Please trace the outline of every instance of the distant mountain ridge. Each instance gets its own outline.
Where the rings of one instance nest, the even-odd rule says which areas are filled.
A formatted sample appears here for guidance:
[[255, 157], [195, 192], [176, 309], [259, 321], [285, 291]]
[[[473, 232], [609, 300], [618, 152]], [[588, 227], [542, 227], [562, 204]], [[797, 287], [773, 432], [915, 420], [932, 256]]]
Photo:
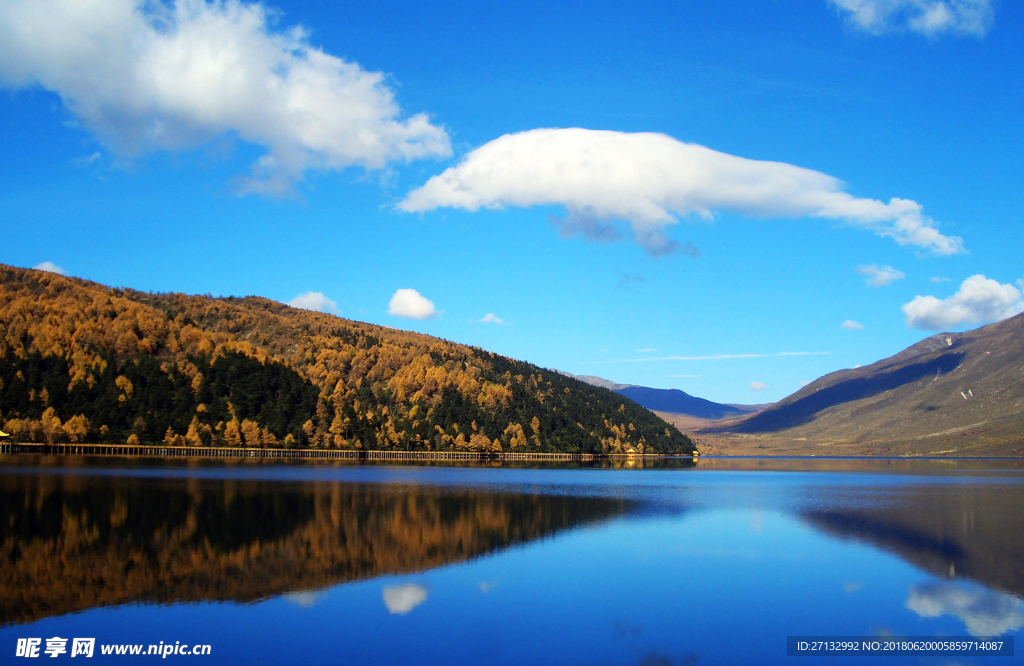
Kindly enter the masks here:
[[714, 420], [738, 417], [764, 407], [761, 405], [735, 405], [718, 403], [694, 396], [677, 389], [660, 389], [627, 384], [619, 384], [603, 378], [590, 375], [578, 376], [562, 371], [556, 371], [592, 385], [608, 389], [633, 401], [650, 410]]
[[707, 429], [707, 433], [731, 433], [807, 442], [806, 446], [853, 445], [863, 446], [862, 452], [898, 454], [919, 453], [974, 455], [1024, 454], [1024, 313], [997, 323], [962, 333], [942, 333], [928, 338], [891, 357], [863, 367], [827, 374], [771, 407], [740, 421]]

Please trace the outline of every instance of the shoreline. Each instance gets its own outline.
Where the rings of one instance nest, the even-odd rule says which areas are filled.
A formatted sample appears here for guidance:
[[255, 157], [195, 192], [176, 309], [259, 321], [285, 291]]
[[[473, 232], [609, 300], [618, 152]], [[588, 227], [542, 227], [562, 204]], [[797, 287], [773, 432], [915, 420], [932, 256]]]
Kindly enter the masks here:
[[160, 445], [94, 444], [59, 444], [2, 442], [0, 446], [0, 454], [23, 454], [97, 456], [177, 458], [273, 458], [379, 460], [403, 460], [552, 461], [593, 461], [605, 459], [620, 459], [625, 460], [666, 458], [697, 458], [699, 454], [618, 454], [517, 452], [423, 451], [351, 450], [335, 449], [232, 448], [224, 447], [183, 447]]

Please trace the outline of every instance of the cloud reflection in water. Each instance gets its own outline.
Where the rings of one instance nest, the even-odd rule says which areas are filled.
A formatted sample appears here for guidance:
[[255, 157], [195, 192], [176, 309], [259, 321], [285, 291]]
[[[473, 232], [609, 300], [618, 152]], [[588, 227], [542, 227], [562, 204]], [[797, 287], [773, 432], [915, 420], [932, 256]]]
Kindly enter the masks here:
[[385, 587], [383, 591], [383, 600], [390, 614], [397, 615], [403, 615], [408, 613], [427, 599], [428, 591], [425, 587], [415, 584]]
[[911, 586], [906, 606], [921, 618], [935, 618], [945, 615], [953, 615], [963, 621], [969, 634], [977, 637], [1000, 636], [1024, 627], [1024, 603], [1012, 595], [948, 582], [934, 582], [926, 584]]

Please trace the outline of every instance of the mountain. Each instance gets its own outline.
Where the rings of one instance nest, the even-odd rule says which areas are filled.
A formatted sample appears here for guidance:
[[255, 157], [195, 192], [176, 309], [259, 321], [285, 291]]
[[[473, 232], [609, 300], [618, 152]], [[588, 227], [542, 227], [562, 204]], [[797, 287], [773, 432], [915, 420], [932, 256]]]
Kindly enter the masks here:
[[734, 448], [741, 445], [788, 452], [893, 454], [1024, 455], [1024, 314], [964, 333], [944, 333], [927, 338], [896, 355], [868, 366], [835, 372], [818, 379], [782, 401], [744, 420], [706, 429], [706, 433], [731, 437]]
[[640, 386], [630, 386], [614, 391], [653, 411], [683, 414], [700, 418], [713, 419], [719, 419], [742, 415], [746, 412], [733, 406], [717, 403], [690, 395], [678, 389], [659, 389]]
[[713, 420], [736, 417], [763, 408], [763, 405], [733, 405], [717, 403], [690, 395], [678, 389], [659, 389], [626, 384], [620, 384], [595, 376], [577, 376], [566, 372], [558, 371], [563, 374], [595, 386], [606, 388], [628, 398], [652, 411]]
[[55, 274], [0, 265], [0, 425], [18, 441], [155, 442], [196, 445], [329, 447], [355, 449], [438, 450], [607, 453], [632, 447], [649, 452], [691, 453], [693, 442], [655, 415], [621, 396], [533, 365], [441, 339], [293, 308], [267, 299], [157, 294], [115, 288]]

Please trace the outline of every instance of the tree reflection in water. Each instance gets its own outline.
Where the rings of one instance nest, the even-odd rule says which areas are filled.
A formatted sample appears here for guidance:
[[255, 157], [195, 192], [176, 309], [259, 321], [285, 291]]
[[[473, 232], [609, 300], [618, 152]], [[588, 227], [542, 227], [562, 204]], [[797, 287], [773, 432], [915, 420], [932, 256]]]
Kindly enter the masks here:
[[[153, 479], [22, 474], [0, 476], [0, 562], [0, 624], [21, 623], [100, 606], [137, 602], [166, 603], [211, 600], [249, 602], [284, 593], [302, 594], [340, 583], [388, 574], [408, 573], [466, 560], [625, 512], [630, 503], [623, 499], [494, 492], [410, 485], [354, 484], [335, 482], [287, 483], [251, 480]], [[397, 613], [414, 601], [407, 590], [394, 594]]]

